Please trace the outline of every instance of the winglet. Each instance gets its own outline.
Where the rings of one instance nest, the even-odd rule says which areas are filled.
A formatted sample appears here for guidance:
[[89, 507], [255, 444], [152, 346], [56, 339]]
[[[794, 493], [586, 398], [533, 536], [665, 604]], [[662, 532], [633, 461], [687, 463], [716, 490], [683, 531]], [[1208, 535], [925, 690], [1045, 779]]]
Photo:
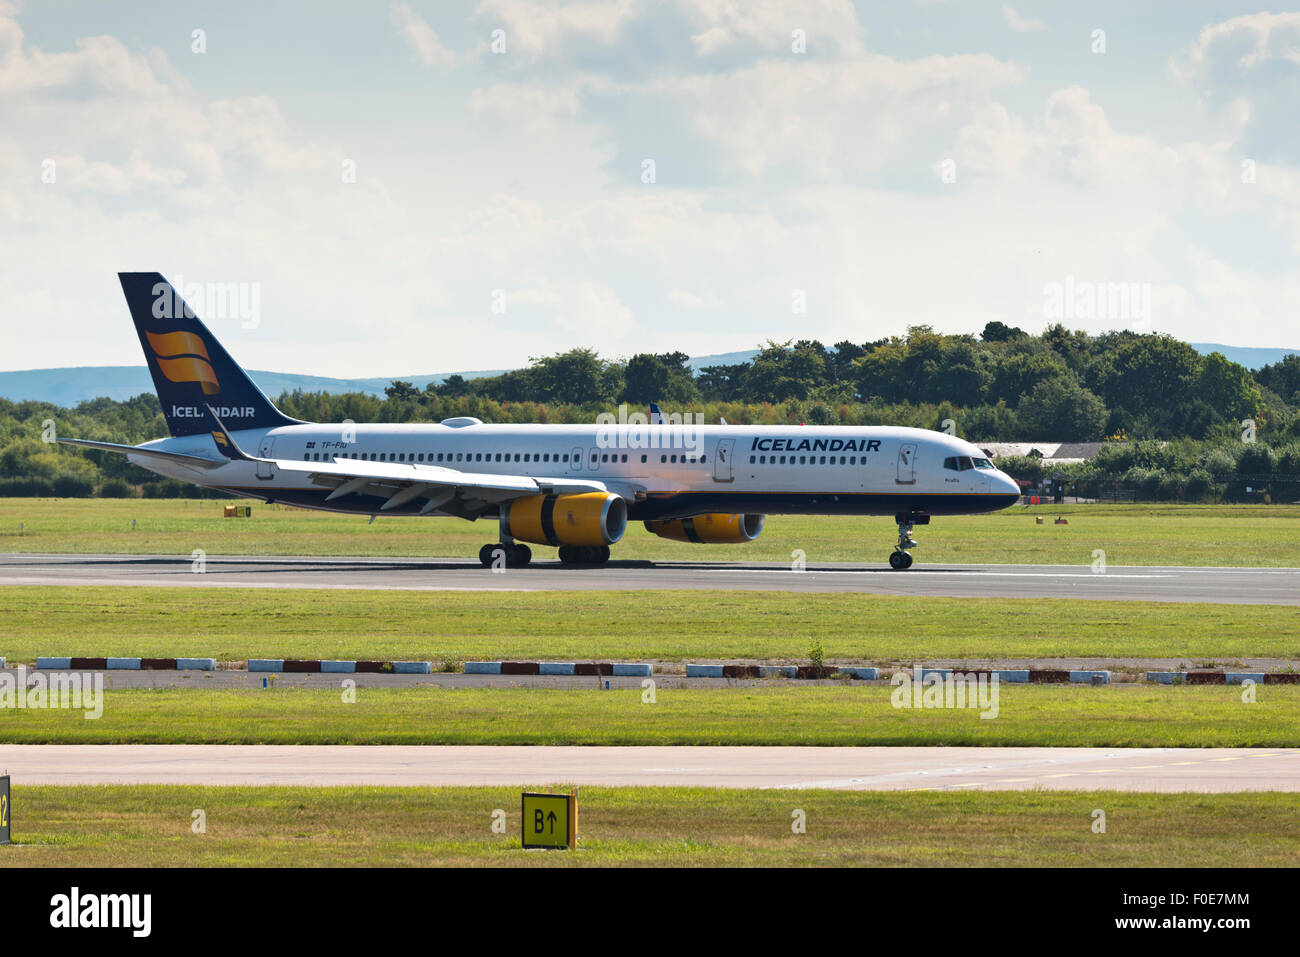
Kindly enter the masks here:
[[649, 425], [660, 425], [665, 424], [665, 419], [657, 403], [650, 403]]
[[253, 457], [248, 455], [240, 448], [215, 412], [210, 404], [205, 403], [206, 408], [217, 428], [211, 434], [218, 451], [227, 458], [238, 461], [257, 461]]

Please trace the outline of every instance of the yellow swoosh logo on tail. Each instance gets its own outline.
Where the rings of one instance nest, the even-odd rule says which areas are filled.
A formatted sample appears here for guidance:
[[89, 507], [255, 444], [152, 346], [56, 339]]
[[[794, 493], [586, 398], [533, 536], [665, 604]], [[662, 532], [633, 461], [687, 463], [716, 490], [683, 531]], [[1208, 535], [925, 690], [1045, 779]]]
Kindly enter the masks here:
[[201, 338], [193, 333], [181, 332], [157, 334], [146, 331], [145, 335], [155, 353], [155, 357], [161, 371], [168, 380], [174, 382], [192, 382], [200, 384], [205, 395], [215, 395], [221, 390], [215, 373], [209, 361], [209, 355]]

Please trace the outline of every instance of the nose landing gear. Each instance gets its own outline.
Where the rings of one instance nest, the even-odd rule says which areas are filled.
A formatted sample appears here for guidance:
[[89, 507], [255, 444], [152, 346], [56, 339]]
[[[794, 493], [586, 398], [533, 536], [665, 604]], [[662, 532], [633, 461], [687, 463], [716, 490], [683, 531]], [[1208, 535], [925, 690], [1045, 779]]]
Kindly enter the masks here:
[[894, 517], [899, 528], [899, 536], [897, 544], [889, 559], [890, 566], [895, 570], [904, 570], [910, 568], [913, 563], [913, 558], [907, 550], [919, 545], [911, 536], [915, 524], [930, 524], [930, 515], [908, 514], [899, 513]]

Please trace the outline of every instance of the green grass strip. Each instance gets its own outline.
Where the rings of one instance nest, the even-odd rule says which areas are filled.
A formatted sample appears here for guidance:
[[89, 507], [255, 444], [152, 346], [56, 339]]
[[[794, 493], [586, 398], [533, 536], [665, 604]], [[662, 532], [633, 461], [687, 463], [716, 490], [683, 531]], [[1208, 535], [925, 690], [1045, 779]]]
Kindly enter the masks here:
[[[214, 555], [420, 556], [458, 557], [475, 562], [479, 546], [497, 537], [494, 524], [447, 518], [382, 516], [371, 526], [367, 516], [336, 515], [254, 503], [251, 519], [224, 519], [219, 500], [7, 499], [0, 499], [0, 552], [52, 552], [165, 554], [188, 558], [196, 548]], [[1098, 548], [1112, 565], [1300, 566], [1300, 505], [1086, 505], [1015, 507], [991, 515], [940, 517], [915, 532], [922, 545], [915, 553], [920, 564], [948, 562], [1090, 565]], [[759, 540], [745, 545], [702, 546], [660, 539], [633, 522], [613, 553], [616, 559], [792, 562], [797, 549], [808, 562], [863, 562], [883, 566], [898, 534], [891, 517], [843, 517], [771, 515]], [[554, 558], [552, 548], [535, 547], [537, 558]], [[1055, 517], [1065, 517], [1069, 524], [1055, 525]]]
[[[0, 867], [484, 865], [501, 866], [993, 866], [1144, 867], [1297, 866], [1300, 862], [1300, 822], [1295, 794], [1170, 794], [1042, 791], [936, 793], [722, 790], [674, 788], [584, 788], [579, 791], [579, 849], [573, 852], [524, 851], [519, 848], [519, 788], [222, 788], [169, 786], [27, 787], [14, 786], [14, 847], [0, 848]], [[1106, 834], [1092, 833], [1093, 810], [1106, 811]], [[492, 833], [493, 811], [505, 811], [507, 833]], [[794, 810], [806, 814], [806, 834], [791, 833]], [[205, 811], [206, 834], [192, 832], [195, 809]]]
[[338, 682], [333, 690], [295, 688], [127, 690], [105, 692], [102, 718], [91, 720], [73, 710], [9, 710], [0, 712], [0, 742], [71, 744], [123, 743], [621, 745], [928, 745], [1186, 747], [1300, 747], [1300, 686], [1262, 686], [1256, 689], [1257, 702], [1243, 703], [1241, 688], [1220, 686], [1000, 686], [998, 717], [984, 720], [977, 709], [896, 709], [888, 685], [658, 689], [655, 704], [643, 703], [641, 690], [356, 688], [356, 703], [346, 703]]
[[806, 660], [812, 641], [821, 641], [829, 660], [904, 661], [921, 658], [1153, 657], [1227, 661], [1250, 657], [1294, 657], [1300, 644], [1300, 607], [1038, 599], [981, 599], [835, 594], [762, 593], [723, 591], [535, 592], [391, 592], [336, 590], [262, 590], [15, 586], [0, 589], [0, 656], [14, 663], [42, 656], [214, 657], [238, 661], [253, 657], [364, 660], [660, 660], [723, 659]]

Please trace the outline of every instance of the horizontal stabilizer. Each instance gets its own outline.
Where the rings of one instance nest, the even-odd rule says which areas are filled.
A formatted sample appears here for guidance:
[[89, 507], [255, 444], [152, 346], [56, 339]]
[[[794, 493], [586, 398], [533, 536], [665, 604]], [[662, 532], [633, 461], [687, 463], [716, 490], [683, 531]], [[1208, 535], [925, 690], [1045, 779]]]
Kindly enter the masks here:
[[121, 444], [78, 439], [59, 438], [55, 441], [61, 444], [94, 449], [158, 460], [205, 468], [216, 468], [225, 464], [224, 460], [216, 458], [209, 458]]

